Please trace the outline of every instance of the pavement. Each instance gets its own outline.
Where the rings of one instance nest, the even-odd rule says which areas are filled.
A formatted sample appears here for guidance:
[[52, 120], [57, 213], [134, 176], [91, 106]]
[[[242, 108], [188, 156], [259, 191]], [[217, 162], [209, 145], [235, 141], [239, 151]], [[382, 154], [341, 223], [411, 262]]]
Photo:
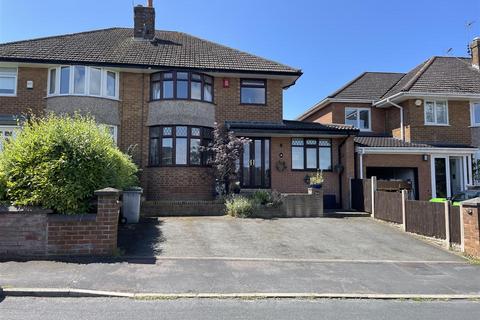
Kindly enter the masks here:
[[461, 295], [480, 297], [480, 265], [469, 264], [463, 258], [414, 237], [388, 225], [365, 218], [328, 219], [324, 218], [264, 220], [258, 219], [235, 219], [227, 217], [198, 217], [194, 218], [165, 218], [150, 220], [142, 224], [122, 229], [120, 242], [126, 254], [118, 261], [12, 261], [0, 263], [0, 286], [6, 290], [18, 288], [50, 288], [62, 290], [77, 289], [97, 290], [164, 297], [180, 297], [188, 293], [193, 296], [204, 294], [212, 298], [224, 294], [233, 296], [254, 297], [263, 295], [285, 297], [317, 295], [336, 297], [387, 297], [432, 295], [441, 299]]
[[198, 299], [162, 300], [101, 299], [103, 298], [87, 299], [83, 298], [75, 299], [6, 298], [0, 305], [0, 314], [2, 319], [19, 320], [41, 319], [62, 320], [84, 320], [88, 319], [119, 320], [144, 319], [188, 319], [205, 320], [228, 319], [234, 320], [243, 319], [254, 319], [277, 320], [290, 319], [303, 320], [332, 319], [345, 320], [368, 319], [373, 320], [386, 319], [390, 320], [409, 319], [435, 320], [442, 319], [476, 319], [480, 313], [480, 303], [471, 301], [425, 301], [421, 303], [417, 301], [340, 300], [294, 300], [290, 299], [282, 300], [213, 300]]

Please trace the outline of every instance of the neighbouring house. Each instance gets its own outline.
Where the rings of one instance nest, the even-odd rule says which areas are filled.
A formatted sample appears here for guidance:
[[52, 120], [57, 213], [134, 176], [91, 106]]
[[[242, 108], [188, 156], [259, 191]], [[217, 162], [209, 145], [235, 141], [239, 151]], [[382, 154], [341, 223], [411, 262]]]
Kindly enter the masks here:
[[147, 202], [166, 200], [211, 200], [214, 196], [214, 176], [201, 147], [211, 142], [214, 123], [224, 124], [238, 135], [251, 138], [251, 143], [245, 146], [239, 165], [241, 186], [245, 189], [273, 189], [287, 193], [303, 193], [307, 191], [307, 175], [323, 169], [325, 180], [324, 185], [325, 203], [330, 206], [348, 207], [349, 181], [354, 175], [354, 137], [359, 131], [350, 126], [283, 120], [283, 91], [294, 85], [303, 72], [294, 68], [180, 32], [155, 30], [155, 11], [150, 0], [147, 6], [134, 6], [134, 28], [113, 28], [0, 44], [0, 128], [2, 137], [8, 137], [14, 134], [18, 118], [28, 113], [91, 114], [99, 124], [107, 127], [121, 150], [129, 152], [141, 169], [141, 182]]
[[479, 53], [480, 39], [476, 37], [470, 45], [471, 57], [432, 57], [407, 73], [365, 72], [302, 114], [297, 120], [326, 124], [334, 123], [352, 125], [360, 130], [359, 136], [355, 138], [355, 178], [369, 178], [374, 175], [379, 179], [408, 181], [412, 187], [412, 193], [415, 198], [425, 200], [434, 197], [447, 197], [459, 192], [475, 182], [472, 170], [472, 159], [478, 158], [478, 147], [480, 147], [480, 86]]

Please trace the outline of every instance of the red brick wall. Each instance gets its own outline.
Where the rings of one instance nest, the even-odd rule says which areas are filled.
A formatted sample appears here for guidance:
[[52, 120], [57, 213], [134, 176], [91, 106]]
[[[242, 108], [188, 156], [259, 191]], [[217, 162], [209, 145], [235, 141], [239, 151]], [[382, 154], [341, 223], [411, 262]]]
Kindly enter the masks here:
[[117, 239], [118, 223], [120, 206], [117, 193], [102, 193], [98, 194], [98, 210], [96, 215], [89, 215], [84, 220], [78, 216], [50, 216], [48, 220], [47, 235], [48, 233], [47, 248], [48, 255], [113, 255], [117, 247]]
[[114, 190], [98, 190], [98, 209], [97, 214], [79, 215], [70, 216], [54, 214], [48, 214], [45, 209], [40, 213], [25, 212], [13, 213], [0, 212], [0, 256], [37, 255], [41, 256], [56, 255], [113, 255], [117, 247], [117, 235], [119, 212], [120, 205], [118, 199], [118, 191]]
[[283, 90], [281, 80], [267, 80], [267, 96], [266, 105], [244, 105], [240, 103], [240, 78], [228, 78], [229, 82], [229, 88], [223, 88], [223, 78], [215, 78], [214, 98], [216, 106], [216, 121], [219, 123], [229, 120], [243, 120], [247, 121], [251, 120], [264, 121], [281, 121], [283, 116]]
[[[41, 114], [45, 111], [46, 103], [45, 98], [47, 94], [47, 81], [48, 73], [47, 68], [26, 68], [22, 67], [18, 68], [17, 97], [6, 97], [0, 96], [0, 105], [1, 107], [0, 114], [25, 115], [32, 112], [37, 115]], [[27, 89], [26, 84], [29, 80], [33, 81], [33, 89]]]
[[463, 233], [464, 237], [463, 241], [465, 254], [466, 253], [473, 256], [480, 257], [480, 230], [479, 226], [480, 216], [480, 209], [478, 204], [463, 204], [463, 212], [460, 213], [463, 215]]
[[319, 110], [305, 119], [305, 121], [311, 122], [326, 123], [330, 123], [345, 124], [345, 108], [349, 107], [356, 108], [369, 108], [371, 111], [371, 120], [372, 132], [377, 133], [385, 133], [385, 110], [377, 108], [372, 108], [371, 104], [361, 103], [347, 103], [333, 102]]
[[[419, 200], [429, 200], [431, 197], [431, 177], [430, 160], [423, 161], [423, 155], [399, 155], [365, 154], [363, 157], [363, 175], [366, 179], [366, 167], [399, 167], [418, 168], [418, 184]], [[358, 166], [361, 161], [357, 161]]]
[[206, 167], [150, 167], [145, 169], [143, 176], [145, 177], [146, 195], [147, 200], [208, 200], [213, 199], [214, 185], [213, 169]]

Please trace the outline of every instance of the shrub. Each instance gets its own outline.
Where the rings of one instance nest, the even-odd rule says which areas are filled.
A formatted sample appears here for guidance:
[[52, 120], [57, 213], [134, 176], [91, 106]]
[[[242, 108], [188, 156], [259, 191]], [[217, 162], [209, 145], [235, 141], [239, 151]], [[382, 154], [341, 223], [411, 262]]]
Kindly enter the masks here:
[[52, 115], [45, 118], [34, 118], [29, 121], [18, 134], [16, 138], [6, 143], [4, 150], [0, 157], [1, 179], [3, 175], [6, 187], [6, 196], [14, 205], [25, 206], [40, 206], [53, 209], [58, 212], [66, 214], [84, 213], [88, 211], [90, 201], [95, 190], [107, 187], [122, 189], [137, 183], [136, 173], [137, 168], [130, 158], [124, 154], [118, 149], [105, 129], [100, 129], [92, 118], [76, 115], [72, 117], [60, 117]]
[[271, 193], [266, 190], [258, 190], [254, 192], [252, 197], [254, 201], [255, 201], [261, 205], [265, 205], [271, 202]]
[[256, 205], [252, 199], [247, 198], [243, 196], [234, 195], [225, 201], [226, 208], [226, 213], [231, 216], [242, 218], [250, 217], [254, 214]]

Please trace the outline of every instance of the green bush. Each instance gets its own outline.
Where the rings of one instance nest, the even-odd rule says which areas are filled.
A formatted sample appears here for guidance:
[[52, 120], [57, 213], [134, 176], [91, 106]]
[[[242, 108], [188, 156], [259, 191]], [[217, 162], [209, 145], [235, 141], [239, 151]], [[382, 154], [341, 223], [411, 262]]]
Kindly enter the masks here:
[[45, 118], [32, 118], [18, 133], [16, 139], [11, 140], [5, 144], [4, 150], [0, 155], [0, 181], [4, 180], [5, 196], [12, 204], [20, 206], [40, 206], [53, 209], [60, 213], [66, 214], [85, 213], [89, 208], [89, 204], [95, 190], [107, 187], [122, 189], [137, 183], [136, 173], [137, 168], [130, 158], [121, 152], [115, 145], [107, 131], [99, 128], [92, 118], [77, 115], [73, 117], [60, 117], [51, 115]]
[[262, 205], [265, 205], [269, 203], [271, 199], [271, 194], [266, 190], [258, 190], [254, 192], [252, 197], [253, 199], [253, 200]]
[[251, 199], [247, 198], [243, 196], [234, 195], [229, 199], [227, 199], [225, 203], [226, 207], [226, 213], [231, 216], [242, 218], [250, 217], [254, 214], [256, 205], [255, 201]]

